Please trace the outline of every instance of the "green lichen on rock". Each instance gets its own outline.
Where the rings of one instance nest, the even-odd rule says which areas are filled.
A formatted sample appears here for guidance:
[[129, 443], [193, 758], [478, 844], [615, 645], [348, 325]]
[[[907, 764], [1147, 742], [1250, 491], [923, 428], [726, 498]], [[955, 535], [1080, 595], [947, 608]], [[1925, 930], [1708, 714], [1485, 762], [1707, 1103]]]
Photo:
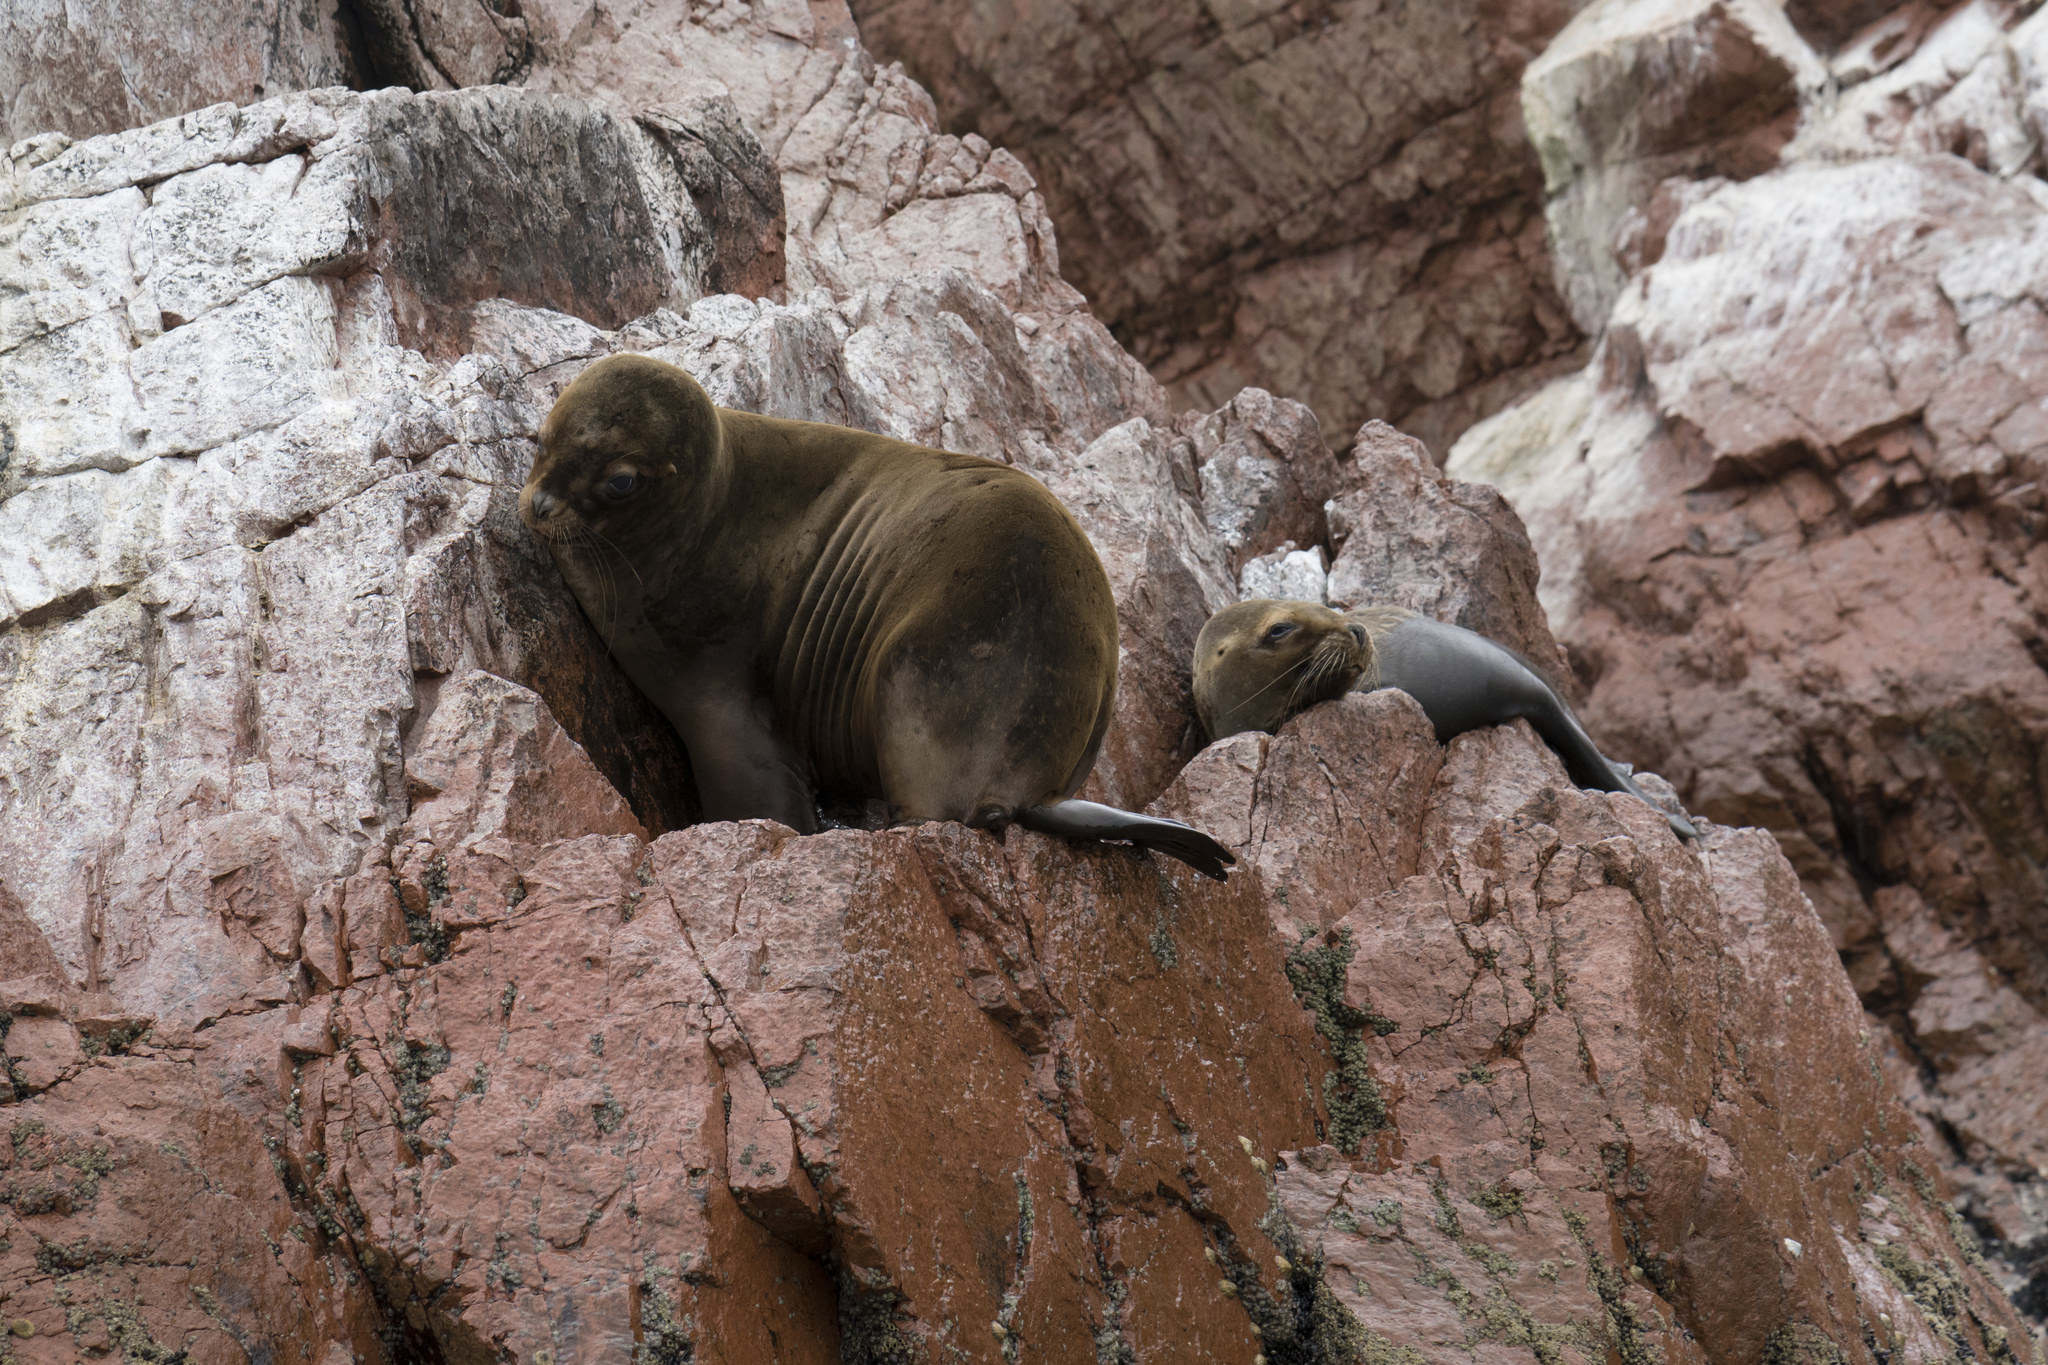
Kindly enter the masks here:
[[1503, 1182], [1498, 1184], [1482, 1187], [1473, 1195], [1473, 1202], [1496, 1222], [1523, 1214], [1524, 1203], [1522, 1193]]
[[1972, 1353], [1962, 1326], [1966, 1311], [1966, 1291], [1954, 1266], [1950, 1264], [1930, 1265], [1917, 1259], [1903, 1247], [1894, 1244], [1873, 1247], [1880, 1265], [1887, 1276], [1905, 1292], [1919, 1310], [1928, 1327], [1956, 1354], [1965, 1358]]
[[419, 1128], [427, 1113], [429, 1082], [450, 1066], [451, 1052], [445, 1045], [437, 1042], [402, 1039], [398, 1044], [392, 1069], [400, 1104], [400, 1127], [410, 1134]]
[[1356, 1153], [1367, 1138], [1391, 1125], [1383, 1096], [1370, 1072], [1365, 1039], [1367, 1030], [1383, 1035], [1396, 1027], [1382, 1017], [1352, 1007], [1344, 1001], [1346, 969], [1356, 953], [1349, 930], [1341, 930], [1321, 947], [1311, 947], [1307, 938], [1286, 958], [1285, 971], [1296, 998], [1315, 1015], [1317, 1033], [1325, 1039], [1336, 1065], [1323, 1079], [1324, 1099], [1331, 1117], [1331, 1141], [1341, 1152]]
[[149, 1032], [151, 1025], [148, 1020], [129, 1020], [110, 1029], [103, 1035], [80, 1034], [79, 1044], [82, 1054], [89, 1059], [95, 1059], [103, 1055], [116, 1055], [125, 1053], [130, 1046]]
[[83, 1201], [90, 1201], [97, 1197], [100, 1177], [110, 1174], [114, 1170], [115, 1164], [108, 1150], [104, 1146], [96, 1145], [70, 1153], [62, 1159], [64, 1163], [81, 1173], [81, 1177], [72, 1187], [73, 1197]]
[[[1607, 1342], [1590, 1326], [1581, 1322], [1539, 1323], [1498, 1284], [1477, 1299], [1466, 1290], [1456, 1302], [1462, 1315], [1472, 1322], [1465, 1339], [1468, 1346], [1496, 1343], [1528, 1349], [1540, 1365], [1565, 1365], [1567, 1349], [1583, 1362], [1595, 1363], [1607, 1360]], [[1458, 1282], [1445, 1274], [1454, 1286]]]
[[1908, 1159], [1901, 1161], [1901, 1172], [1928, 1206], [1942, 1215], [1957, 1248], [1966, 1262], [1980, 1269], [1985, 1266], [1981, 1248], [1975, 1233], [1952, 1203], [1941, 1196], [1931, 1177], [1914, 1161]]
[[1128, 1286], [1121, 1280], [1109, 1276], [1105, 1281], [1105, 1316], [1094, 1335], [1093, 1343], [1096, 1365], [1137, 1365], [1136, 1350], [1123, 1332], [1122, 1310], [1128, 1299]]
[[1028, 1259], [1035, 1232], [1036, 1218], [1035, 1207], [1029, 1186], [1023, 1174], [1019, 1172], [1014, 1177], [1017, 1194], [1018, 1216], [1017, 1253], [1020, 1263]]
[[[1297, 1296], [1302, 1305], [1303, 1332], [1300, 1338], [1303, 1353], [1295, 1358], [1302, 1365], [1412, 1365], [1425, 1365], [1426, 1357], [1412, 1346], [1397, 1345], [1362, 1323], [1344, 1307], [1319, 1273], [1306, 1293]], [[1269, 1349], [1266, 1354], [1271, 1365], [1280, 1365], [1281, 1359]]]
[[633, 1353], [633, 1365], [689, 1365], [695, 1358], [691, 1319], [679, 1313], [677, 1304], [667, 1293], [653, 1284], [642, 1283], [640, 1295], [641, 1338]]
[[428, 963], [441, 963], [450, 956], [451, 944], [446, 929], [431, 913], [432, 906], [448, 898], [448, 866], [444, 856], [436, 856], [420, 879], [427, 896], [427, 907], [418, 913], [406, 907], [404, 915], [409, 941], [424, 948]]
[[1440, 1174], [1432, 1177], [1431, 1188], [1437, 1206], [1434, 1221], [1438, 1230], [1455, 1241], [1464, 1239], [1461, 1219], [1450, 1198], [1447, 1183]]
[[1178, 965], [1178, 950], [1173, 935], [1175, 915], [1173, 902], [1162, 900], [1155, 924], [1148, 941], [1148, 947], [1162, 969], [1171, 970]]
[[1818, 1326], [1807, 1319], [1783, 1323], [1767, 1337], [1758, 1365], [1846, 1365], [1850, 1357]]
[[1627, 1283], [1622, 1271], [1598, 1251], [1586, 1246], [1588, 1277], [1602, 1302], [1609, 1343], [1624, 1365], [1665, 1365], [1664, 1353], [1650, 1338], [1651, 1328], [1627, 1298]]
[[[17, 1093], [26, 1089], [26, 1081], [14, 1056], [10, 1053], [0, 1053], [0, 1063], [4, 1063], [6, 1078]], [[10, 1011], [0, 1008], [0, 1045], [4, 1043], [10, 1032], [15, 1018]]]
[[1327, 1265], [1318, 1247], [1307, 1243], [1275, 1202], [1257, 1226], [1283, 1255], [1284, 1264], [1270, 1289], [1263, 1279], [1257, 1261], [1240, 1247], [1224, 1224], [1211, 1227], [1220, 1251], [1219, 1266], [1259, 1333], [1266, 1365], [1424, 1365], [1426, 1357], [1412, 1347], [1397, 1345], [1358, 1321], [1327, 1283]]
[[842, 1365], [920, 1365], [921, 1355], [914, 1341], [897, 1321], [896, 1307], [902, 1295], [888, 1284], [870, 1285], [862, 1283], [856, 1272], [841, 1272], [838, 1301]]
[[1601, 1300], [1607, 1345], [1624, 1365], [1664, 1365], [1664, 1353], [1650, 1337], [1658, 1325], [1645, 1322], [1627, 1296], [1627, 1281], [1622, 1270], [1592, 1244], [1587, 1218], [1576, 1210], [1566, 1209], [1563, 1218], [1586, 1259], [1588, 1280]]

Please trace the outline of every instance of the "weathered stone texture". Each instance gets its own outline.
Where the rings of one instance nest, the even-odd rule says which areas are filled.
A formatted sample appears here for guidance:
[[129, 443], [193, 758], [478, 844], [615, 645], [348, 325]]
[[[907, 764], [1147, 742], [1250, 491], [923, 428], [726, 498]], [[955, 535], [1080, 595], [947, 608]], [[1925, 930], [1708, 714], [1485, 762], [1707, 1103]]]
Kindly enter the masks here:
[[[2048, 378], [2037, 263], [2048, 201], [2037, 173], [2044, 19], [2010, 5], [1791, 7], [1792, 29], [1760, 7], [1698, 6], [1697, 24], [1739, 25], [1780, 55], [1767, 82], [1739, 44], [1694, 45], [1689, 88], [1721, 92], [1719, 124], [1684, 121], [1686, 149], [1657, 155], [1644, 113], [1674, 98], [1643, 81], [1681, 6], [1617, 4], [1588, 10], [1528, 72], [1524, 101], [1568, 138], [1596, 110], [1626, 110], [1571, 147], [1623, 148], [1627, 156], [1545, 155], [1553, 174], [1553, 228], [1590, 262], [1584, 300], [1605, 325], [1593, 364], [1471, 432], [1447, 461], [1456, 476], [1497, 482], [1523, 516], [1544, 565], [1543, 602], [1587, 689], [1586, 720], [1605, 744], [1655, 765], [1713, 819], [1770, 827], [1799, 871], [1874, 1018], [1896, 1038], [1887, 1055], [2011, 1289], [2041, 1314], [2048, 1232], [2038, 1190], [2042, 1039], [2048, 1036], [2040, 850], [2048, 847], [2040, 768], [2048, 737], [2041, 491]], [[1760, 174], [1713, 159], [1762, 137], [1777, 147], [1778, 168]]]
[[[424, 87], [512, 75], [529, 89], [295, 94], [86, 140], [31, 139], [0, 182], [0, 1029], [8, 1058], [0, 1164], [0, 1312], [15, 1359], [404, 1360], [1472, 1360], [2011, 1358], [2025, 1328], [1977, 1266], [1942, 1197], [1940, 1145], [1893, 1097], [1925, 1081], [1856, 1007], [1825, 927], [1767, 835], [1717, 827], [1694, 849], [1635, 798], [1579, 793], [1523, 727], [1438, 744], [1412, 701], [1375, 693], [1201, 750], [1181, 672], [1200, 621], [1278, 555], [1330, 592], [1402, 601], [1498, 634], [1542, 663], [1555, 657], [1520, 521], [1490, 490], [1438, 476], [1413, 440], [1372, 424], [1339, 461], [1303, 405], [1257, 390], [1183, 419], [1063, 281], [1044, 200], [1018, 160], [975, 137], [945, 137], [922, 89], [864, 55], [843, 9], [796, 4], [483, 7], [469, 0], [353, 4], [362, 59]], [[1241, 868], [1220, 886], [1131, 850], [937, 826], [801, 837], [767, 823], [693, 824], [686, 760], [513, 516], [541, 414], [583, 364], [623, 349], [675, 360], [731, 406], [848, 424], [1016, 463], [1056, 488], [1100, 547], [1120, 602], [1124, 690], [1092, 791], [1199, 822], [1237, 849]], [[2029, 1113], [1983, 1079], [2032, 1005], [2024, 981], [1972, 982], [1987, 945], [1898, 888], [1878, 902], [1886, 951], [1942, 986], [1898, 999], [1976, 1095], [1972, 1132], [2025, 1134]], [[1643, 324], [1640, 365], [1683, 365], [1693, 345]]]
[[217, 3], [167, 6], [122, 4], [117, 0], [12, 0], [0, 15], [0, 148], [43, 132], [83, 138], [149, 124], [222, 101], [246, 104], [294, 91], [356, 83], [358, 75], [342, 13], [352, 0], [221, 0]]
[[1038, 174], [1061, 236], [1066, 274], [1182, 403], [1215, 408], [1247, 384], [1304, 399], [1333, 432], [1376, 418], [1395, 422], [1442, 450], [1463, 429], [1567, 365], [1580, 337], [1559, 300], [1544, 239], [1541, 177], [1516, 105], [1521, 70], [1581, 4], [1335, 0], [1305, 4], [1022, 3], [991, 7], [918, 0], [853, 0], [864, 38], [877, 51], [899, 60], [932, 91], [945, 124], [1015, 150]]

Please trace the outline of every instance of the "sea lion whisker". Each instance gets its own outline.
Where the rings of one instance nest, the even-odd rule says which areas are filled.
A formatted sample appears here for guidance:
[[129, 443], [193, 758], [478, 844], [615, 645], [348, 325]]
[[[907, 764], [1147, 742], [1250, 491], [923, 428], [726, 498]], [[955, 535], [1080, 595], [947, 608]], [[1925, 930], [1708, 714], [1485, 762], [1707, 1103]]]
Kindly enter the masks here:
[[600, 604], [606, 618], [604, 630], [607, 649], [611, 647], [615, 637], [618, 612], [618, 599], [615, 576], [602, 552], [595, 531], [586, 524], [581, 524], [582, 542], [589, 552], [589, 559], [600, 578], [603, 590], [600, 596]]
[[1312, 661], [1313, 655], [1304, 658], [1270, 681], [1266, 685], [1238, 702], [1231, 708], [1233, 713], [1239, 710], [1279, 683], [1286, 680], [1289, 676]]
[[619, 604], [615, 578], [598, 548], [594, 530], [579, 521], [574, 527], [578, 537], [577, 544], [590, 548], [587, 560], [592, 566], [600, 590], [598, 594], [599, 615], [605, 618], [603, 629], [606, 646], [609, 651], [615, 639]]
[[644, 588], [644, 581], [625, 552], [601, 533], [596, 532], [594, 528], [587, 528], [617, 554], [622, 562], [633, 575], [638, 583]]
[[603, 575], [608, 603], [605, 637], [608, 652], [615, 642], [622, 601], [622, 597], [616, 575], [601, 552], [597, 552], [597, 543], [601, 536], [586, 525], [585, 531], [594, 552], [592, 556]]
[[1318, 696], [1343, 664], [1343, 646], [1332, 637], [1318, 645], [1308, 658], [1309, 667], [1296, 681], [1290, 695], [1290, 709], [1297, 707], [1304, 701]]
[[1307, 667], [1296, 679], [1289, 691], [1288, 710], [1292, 713], [1304, 708], [1320, 693], [1326, 674], [1326, 670], [1322, 656], [1318, 653], [1310, 656]]

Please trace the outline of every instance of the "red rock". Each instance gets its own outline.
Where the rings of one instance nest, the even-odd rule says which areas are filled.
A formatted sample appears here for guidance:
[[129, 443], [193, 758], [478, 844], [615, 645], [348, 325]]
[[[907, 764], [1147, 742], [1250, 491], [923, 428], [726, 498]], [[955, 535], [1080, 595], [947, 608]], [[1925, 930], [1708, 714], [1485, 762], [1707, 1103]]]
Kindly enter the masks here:
[[[1661, 257], [1638, 273], [1617, 305], [1600, 366], [1476, 430], [1449, 463], [1460, 477], [1497, 477], [1524, 516], [1546, 565], [1543, 596], [1588, 690], [1583, 716], [1606, 748], [1662, 769], [1710, 819], [1770, 827], [1801, 876], [1865, 1000], [1921, 1068], [1914, 1099], [1938, 1140], [1922, 1166], [1945, 1168], [1975, 1214], [2011, 1230], [2005, 1283], [2028, 1283], [2041, 1216], [2020, 1220], [2012, 1181], [2040, 1164], [2035, 1081], [2045, 1045], [2035, 848], [2048, 848], [2034, 765], [2048, 703], [2036, 649], [2043, 566], [2030, 498], [2042, 459], [2030, 426], [2048, 377], [2033, 311], [1987, 263], [2039, 230], [2041, 208], [2028, 195], [1956, 158], [1892, 157], [1793, 167], [1695, 196], [1674, 219]], [[1784, 266], [1760, 280], [1756, 259]]]
[[[1381, 692], [1311, 709], [1274, 736], [1239, 736], [1202, 753], [1163, 808], [1214, 820], [1244, 860], [1222, 886], [1130, 850], [943, 826], [799, 837], [771, 824], [707, 825], [646, 843], [630, 833], [497, 845], [521, 894], [439, 914], [446, 952], [414, 947], [351, 985], [189, 1033], [190, 1049], [73, 1060], [43, 1094], [44, 1109], [157, 1133], [167, 1104], [225, 1151], [274, 1142], [272, 1213], [214, 1202], [181, 1211], [161, 1151], [115, 1171], [147, 1190], [134, 1226], [265, 1229], [336, 1267], [335, 1289], [269, 1313], [247, 1340], [320, 1341], [390, 1325], [440, 1349], [596, 1360], [688, 1341], [701, 1359], [835, 1359], [843, 1348], [945, 1350], [994, 1362], [1011, 1347], [1063, 1360], [1119, 1339], [1135, 1360], [1238, 1359], [1309, 1338], [1461, 1353], [1478, 1310], [1559, 1343], [1704, 1360], [1782, 1348], [1791, 1321], [1843, 1342], [1876, 1310], [1907, 1332], [1957, 1331], [1978, 1350], [2019, 1325], [1963, 1256], [1823, 930], [1766, 836], [1714, 828], [1696, 855], [1635, 798], [1578, 792], [1526, 727], [1477, 732], [1440, 751], [1412, 700]], [[503, 720], [535, 704], [492, 683], [513, 710], [487, 709], [424, 772], [463, 773], [420, 809], [441, 847], [573, 804], [589, 772]], [[211, 1322], [114, 1256], [93, 1271], [159, 1341], [202, 1343]], [[67, 1173], [48, 1188], [42, 1244], [72, 1246], [105, 1207]], [[1924, 1265], [1954, 1285], [1963, 1316], [1934, 1321], [1894, 1286]], [[72, 1030], [47, 1014], [15, 1021], [26, 1044]], [[15, 1297], [33, 1309], [55, 1282], [30, 1276]], [[242, 1158], [259, 1190], [271, 1161]]]
[[[1344, 590], [1410, 603], [1555, 657], [1520, 521], [1383, 425], [1338, 465], [1304, 407], [1247, 393], [1210, 418], [1169, 421], [1163, 395], [1060, 278], [1052, 229], [1032, 175], [1013, 156], [940, 130], [932, 101], [897, 69], [875, 68], [840, 9], [763, 1], [744, 17], [656, 0], [620, 24], [537, 4], [505, 23], [473, 0], [410, 0], [384, 59], [530, 89], [293, 96], [69, 146], [40, 138], [0, 178], [20, 288], [0, 322], [9, 422], [0, 474], [0, 993], [23, 1006], [8, 1022], [6, 1304], [46, 1359], [116, 1350], [200, 1359], [2000, 1359], [2024, 1327], [1969, 1253], [1937, 1155], [1952, 1132], [1990, 1164], [2030, 1150], [2031, 1092], [1998, 1087], [2036, 1054], [2028, 984], [1953, 910], [1985, 842], [1910, 846], [1938, 874], [1860, 904], [1858, 971], [1888, 1030], [1867, 1032], [1820, 918], [1769, 837], [1711, 826], [1696, 848], [1635, 798], [1578, 792], [1522, 726], [1436, 743], [1407, 698], [1361, 696], [1197, 753], [1184, 701], [1187, 644], [1252, 558], [1330, 536]], [[1031, 468], [1077, 508], [1116, 581], [1126, 688], [1098, 778], [1104, 790], [1200, 820], [1239, 851], [1227, 884], [1129, 850], [942, 826], [806, 837], [766, 824], [687, 826], [691, 802], [679, 751], [557, 586], [510, 508], [551, 392], [596, 354], [642, 348], [692, 365], [721, 400], [974, 450]], [[2033, 30], [1988, 44], [1934, 104], [1870, 120], [1948, 59], [1962, 28], [1929, 30], [1926, 58], [1817, 113], [1800, 146], [1927, 151], [1959, 127], [1979, 171], [1836, 168], [1837, 184], [1912, 188], [1910, 211], [1969, 226], [1919, 235], [1887, 193], [1818, 195], [1788, 228], [1785, 174], [1699, 184], [1634, 209], [1616, 259], [1640, 277], [1594, 375], [1622, 419], [1670, 428], [1649, 468], [1589, 504], [1612, 531], [1552, 563], [1550, 584], [1637, 557], [1713, 561], [1706, 579], [1612, 595], [1631, 613], [1709, 623], [1752, 529], [1821, 546], [1833, 464], [1788, 442], [1836, 442], [1860, 568], [1758, 574], [1803, 611], [1945, 534], [1958, 566], [1983, 546], [1978, 519], [2023, 529], [2034, 339], [2014, 271], [2034, 213], [2011, 160]], [[1571, 342], [1529, 272], [1542, 262], [1532, 180], [1504, 81], [1564, 12], [1417, 10], [1342, 96], [1375, 101], [1374, 145], [1331, 192], [1336, 161], [1278, 155], [1248, 168], [1279, 181], [1187, 222], [1217, 242], [1304, 201], [1343, 220], [1311, 269], [1227, 257], [1166, 283], [1194, 297], [1241, 268], [1245, 318], [1437, 423], [1494, 401]], [[1938, 780], [1968, 789], [1972, 809], [2012, 809], [2027, 731], [1982, 707], [1944, 711], [1947, 746], [1916, 767], [1874, 765], [1862, 731], [1832, 731], [1820, 759], [1886, 800]], [[1791, 64], [1750, 61], [1761, 10], [1695, 11], [1660, 135], [1716, 144], [1749, 95], [1776, 111]], [[1890, 368], [1729, 337], [1726, 322], [1771, 316], [1846, 345], [1867, 332]], [[1780, 654], [1805, 699], [1871, 661], [1787, 625]], [[2028, 1226], [2023, 1186], [1950, 1162], [1988, 1226]], [[1182, 86], [1204, 99], [1260, 55], [1199, 44]], [[1231, 22], [1289, 63], [1317, 55], [1294, 15]], [[1654, 489], [1698, 516], [1701, 547], [1638, 515]], [[1782, 274], [1722, 270], [1761, 239], [1793, 252]], [[1613, 468], [1610, 446], [1569, 447], [1575, 479]], [[1365, 311], [1324, 304], [1369, 261]], [[1332, 12], [1355, 33], [1391, 32], [1381, 10]], [[1797, 254], [1815, 222], [1850, 246]]]
[[8, 1141], [0, 1141], [0, 1184], [7, 1249], [0, 1251], [0, 1313], [16, 1327], [7, 1348], [21, 1361], [72, 1362], [111, 1343], [128, 1359], [183, 1351], [194, 1361], [241, 1361], [269, 1354], [285, 1359], [345, 1342], [357, 1354], [377, 1352], [379, 1320], [357, 1272], [314, 1226], [297, 1215], [258, 1130], [222, 1103], [187, 1053], [105, 1057], [29, 1101], [5, 1109]]
[[1033, 170], [1059, 230], [1062, 268], [1185, 407], [1218, 408], [1247, 385], [1303, 399], [1333, 431], [1385, 417], [1442, 449], [1461, 431], [1567, 363], [1579, 339], [1557, 293], [1543, 231], [1541, 173], [1521, 123], [1516, 87], [1525, 65], [1580, 7], [1571, 3], [1263, 6], [1218, 10], [1134, 0], [1085, 8], [1027, 2], [994, 9], [911, 0], [852, 0], [864, 41], [930, 88], [944, 125], [1010, 148]]

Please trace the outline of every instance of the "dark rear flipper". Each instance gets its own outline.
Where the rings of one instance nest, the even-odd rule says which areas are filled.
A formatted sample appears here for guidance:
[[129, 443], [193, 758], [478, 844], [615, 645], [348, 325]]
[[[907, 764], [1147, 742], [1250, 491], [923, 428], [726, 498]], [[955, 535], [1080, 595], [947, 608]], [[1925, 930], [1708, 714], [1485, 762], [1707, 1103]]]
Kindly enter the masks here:
[[1544, 741], [1561, 758], [1573, 783], [1582, 789], [1629, 793], [1657, 808], [1680, 838], [1697, 839], [1697, 829], [1682, 815], [1663, 811], [1625, 774], [1602, 755], [1564, 701], [1530, 665], [1510, 649], [1462, 627], [1413, 616], [1375, 640], [1378, 684], [1405, 690], [1420, 703], [1442, 742], [1480, 727], [1526, 718]]
[[1226, 868], [1236, 862], [1235, 856], [1215, 839], [1179, 821], [1131, 813], [1097, 803], [1070, 799], [1051, 805], [1022, 808], [1015, 812], [1015, 822], [1034, 831], [1070, 839], [1125, 840], [1181, 860], [1208, 878], [1224, 880]]

